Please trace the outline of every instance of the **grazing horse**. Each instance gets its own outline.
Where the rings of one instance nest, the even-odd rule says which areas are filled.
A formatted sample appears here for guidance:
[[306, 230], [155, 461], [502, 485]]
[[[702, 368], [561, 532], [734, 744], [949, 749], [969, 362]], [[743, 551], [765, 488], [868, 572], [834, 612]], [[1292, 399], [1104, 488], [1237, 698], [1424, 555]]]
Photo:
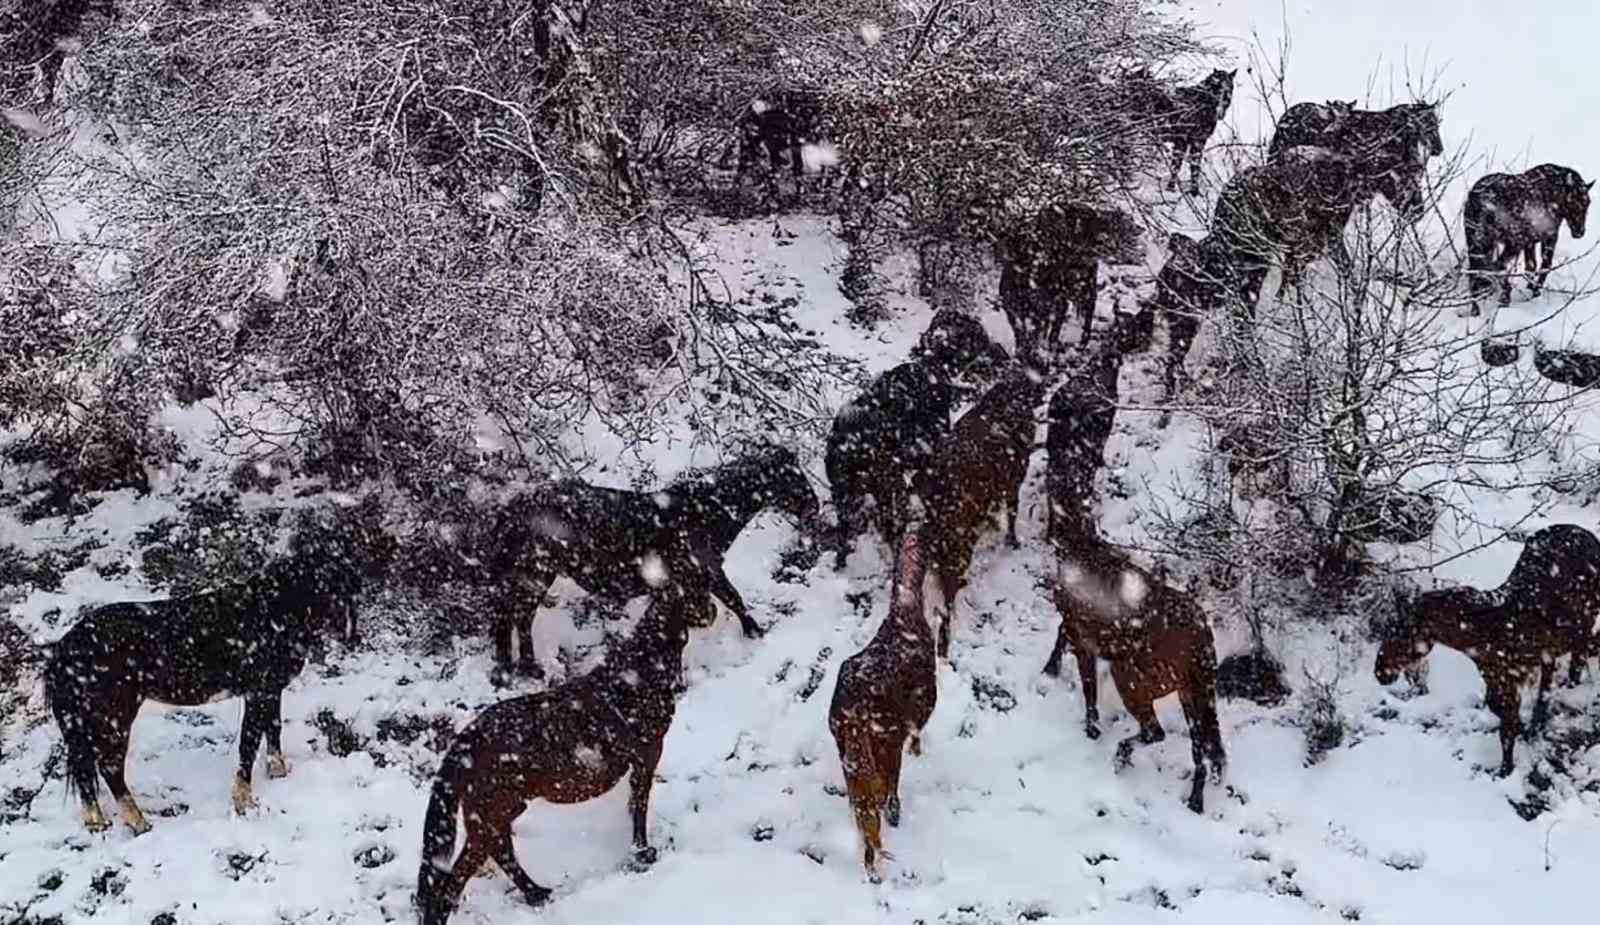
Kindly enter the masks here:
[[938, 640], [939, 656], [948, 657], [951, 615], [957, 594], [966, 584], [966, 576], [978, 541], [998, 510], [1006, 509], [1006, 534], [1012, 546], [1017, 546], [1015, 527], [1021, 485], [1025, 478], [1037, 428], [1034, 414], [1045, 390], [1045, 377], [1025, 363], [1014, 366], [957, 422], [949, 438], [939, 446], [919, 488], [927, 518], [923, 530], [926, 559], [943, 595]]
[[1085, 705], [1085, 734], [1091, 739], [1099, 738], [1096, 658], [1107, 659], [1120, 697], [1141, 730], [1120, 742], [1115, 755], [1118, 769], [1129, 764], [1134, 746], [1158, 743], [1166, 738], [1154, 708], [1155, 700], [1176, 692], [1189, 725], [1195, 766], [1187, 807], [1196, 813], [1203, 813], [1203, 793], [1207, 764], [1215, 781], [1225, 773], [1226, 757], [1216, 710], [1217, 663], [1212, 630], [1198, 603], [1191, 597], [1160, 582], [1118, 550], [1100, 540], [1083, 535], [1060, 559], [1052, 596], [1062, 619], [1058, 638], [1043, 671], [1059, 677], [1062, 652], [1070, 644], [1078, 664]]
[[708, 591], [736, 614], [746, 638], [759, 637], [763, 631], [724, 572], [724, 558], [737, 537], [758, 512], [774, 506], [797, 520], [803, 529], [810, 529], [818, 510], [818, 501], [792, 450], [771, 445], [722, 466], [688, 470], [658, 492], [638, 492], [598, 487], [570, 478], [510, 501], [495, 519], [483, 569], [499, 597], [495, 627], [496, 660], [501, 667], [510, 667], [512, 632], [520, 633], [522, 669], [536, 676], [542, 674], [532, 652], [532, 624], [554, 578], [564, 574], [587, 591], [617, 602], [648, 593], [659, 578], [701, 572]]
[[1295, 147], [1314, 146], [1361, 158], [1399, 146], [1413, 164], [1422, 166], [1429, 158], [1443, 154], [1437, 104], [1421, 103], [1402, 104], [1380, 111], [1355, 109], [1353, 102], [1330, 101], [1325, 104], [1300, 103], [1289, 108], [1278, 122], [1269, 147], [1269, 160]]
[[1289, 148], [1263, 165], [1247, 168], [1228, 180], [1214, 210], [1211, 227], [1221, 270], [1241, 300], [1245, 316], [1253, 318], [1255, 305], [1271, 265], [1281, 259], [1284, 268], [1280, 293], [1291, 284], [1298, 289], [1302, 267], [1320, 255], [1329, 254], [1344, 279], [1353, 275], [1353, 263], [1343, 239], [1344, 228], [1356, 207], [1381, 194], [1408, 222], [1420, 219], [1425, 207], [1422, 172], [1400, 145], [1395, 144], [1360, 159], [1322, 148], [1304, 147]]
[[819, 94], [811, 91], [787, 90], [777, 94], [775, 99], [754, 100], [736, 122], [739, 150], [735, 184], [739, 182], [747, 169], [759, 161], [762, 147], [766, 149], [771, 167], [775, 170], [782, 166], [785, 150], [789, 153], [793, 175], [798, 179], [803, 169], [802, 151], [805, 143], [817, 141], [822, 112], [822, 102]]
[[1500, 587], [1489, 592], [1469, 587], [1429, 591], [1408, 602], [1396, 594], [1396, 620], [1386, 631], [1375, 662], [1375, 676], [1381, 684], [1394, 683], [1401, 670], [1423, 659], [1436, 643], [1468, 654], [1484, 678], [1487, 708], [1500, 720], [1502, 759], [1499, 774], [1506, 777], [1513, 768], [1513, 748], [1520, 729], [1520, 687], [1538, 674], [1538, 686], [1529, 733], [1542, 729], [1547, 719], [1547, 697], [1558, 657], [1572, 655], [1569, 683], [1576, 684], [1586, 660], [1597, 652], [1593, 624], [1600, 611], [1600, 539], [1581, 526], [1562, 524], [1544, 528], [1529, 537], [1510, 575]]
[[892, 550], [896, 548], [905, 525], [910, 494], [928, 465], [934, 447], [950, 432], [950, 415], [961, 390], [957, 381], [968, 376], [986, 382], [1009, 360], [1004, 350], [992, 342], [976, 318], [945, 308], [937, 312], [909, 361], [884, 372], [837, 413], [826, 445], [825, 464], [838, 525], [835, 549], [835, 569], [843, 569], [861, 522], [867, 497], [873, 498], [875, 519], [881, 539]]
[[151, 828], [124, 779], [131, 728], [144, 700], [188, 707], [243, 696], [245, 705], [238, 745], [239, 762], [232, 790], [233, 809], [241, 815], [253, 806], [252, 771], [262, 737], [268, 744], [268, 776], [283, 777], [288, 771], [281, 743], [282, 693], [325, 637], [343, 630], [354, 637], [351, 602], [368, 573], [328, 549], [306, 549], [275, 563], [247, 581], [202, 594], [166, 600], [109, 604], [91, 610], [58, 641], [45, 673], [47, 699], [65, 740], [68, 787], [80, 798], [84, 826], [95, 832], [110, 825], [97, 802], [98, 778], [103, 775], [127, 825], [138, 835]]
[[[1491, 286], [1489, 275], [1502, 273], [1499, 306], [1510, 303], [1511, 282], [1507, 271], [1518, 256], [1524, 256], [1527, 270], [1535, 273], [1530, 292], [1537, 297], [1550, 271], [1562, 221], [1566, 222], [1574, 240], [1584, 237], [1593, 181], [1585, 182], [1577, 171], [1554, 164], [1541, 164], [1521, 174], [1490, 173], [1472, 184], [1465, 208], [1465, 227], [1469, 266], [1469, 286], [1473, 302], [1472, 314], [1479, 314], [1478, 301], [1480, 294]], [[1535, 246], [1542, 248], [1542, 267], [1535, 260]]]
[[1025, 228], [1002, 241], [996, 249], [1001, 263], [999, 302], [1015, 334], [1019, 357], [1036, 359], [1041, 340], [1048, 349], [1056, 348], [1065, 317], [1075, 307], [1082, 326], [1080, 343], [1088, 344], [1098, 297], [1098, 272], [1100, 261], [1131, 263], [1144, 259], [1140, 228], [1125, 212], [1063, 201], [1051, 204], [1040, 211]]
[[[675, 711], [675, 694], [690, 626], [710, 626], [716, 611], [703, 593], [670, 586], [653, 598], [631, 637], [609, 650], [599, 667], [551, 690], [504, 700], [487, 708], [454, 738], [434, 778], [425, 818], [416, 901], [423, 925], [443, 925], [454, 909], [466, 883], [491, 859], [511, 878], [528, 903], [538, 907], [552, 892], [534, 881], [517, 860], [511, 826], [535, 798], [566, 805], [596, 799], [629, 774], [634, 853], [640, 864], [653, 863], [656, 853], [648, 844], [646, 821], [653, 778]], [[455, 855], [458, 813], [465, 827], [465, 842]]]
[[1104, 462], [1104, 451], [1112, 431], [1118, 397], [1118, 381], [1123, 355], [1143, 349], [1148, 343], [1143, 331], [1130, 320], [1119, 316], [1111, 338], [1102, 344], [1089, 363], [1055, 392], [1048, 405], [1046, 448], [1047, 539], [1059, 550], [1076, 535], [1098, 535], [1094, 514], [1094, 475]]
[[1132, 79], [1132, 105], [1135, 112], [1152, 123], [1158, 143], [1172, 145], [1168, 189], [1176, 190], [1181, 167], [1186, 157], [1190, 164], [1189, 194], [1198, 194], [1200, 161], [1206, 144], [1230, 106], [1235, 83], [1236, 70], [1215, 69], [1199, 83], [1169, 91], [1144, 72]]
[[925, 616], [922, 587], [925, 572], [919, 535], [908, 531], [898, 556], [889, 612], [866, 648], [842, 662], [829, 711], [829, 728], [838, 747], [852, 813], [864, 843], [864, 865], [870, 877], [877, 879], [876, 860], [888, 854], [882, 850], [880, 815], [896, 828], [900, 819], [899, 783], [902, 758], [909, 739], [911, 754], [920, 755], [920, 733], [936, 706], [937, 672], [933, 634]]

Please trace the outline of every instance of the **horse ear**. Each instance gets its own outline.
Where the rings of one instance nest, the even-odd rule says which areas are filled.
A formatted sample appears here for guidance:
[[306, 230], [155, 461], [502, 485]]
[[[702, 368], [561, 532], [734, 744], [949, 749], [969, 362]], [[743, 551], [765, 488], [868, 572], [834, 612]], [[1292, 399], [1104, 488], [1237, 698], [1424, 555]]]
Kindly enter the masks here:
[[1585, 190], [1587, 191], [1592, 189], [1594, 185], [1595, 181], [1589, 181], [1585, 186]]

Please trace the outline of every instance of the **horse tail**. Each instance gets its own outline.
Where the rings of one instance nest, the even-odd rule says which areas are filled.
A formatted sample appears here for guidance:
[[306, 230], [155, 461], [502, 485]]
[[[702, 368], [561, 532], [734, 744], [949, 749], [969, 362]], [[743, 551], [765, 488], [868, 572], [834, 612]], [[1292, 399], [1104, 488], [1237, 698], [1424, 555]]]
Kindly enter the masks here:
[[86, 805], [98, 801], [97, 749], [90, 727], [89, 706], [82, 678], [59, 649], [51, 658], [44, 673], [44, 687], [46, 699], [61, 731], [66, 751], [66, 780], [68, 788]]
[[443, 922], [449, 910], [439, 908], [442, 903], [450, 903], [455, 897], [439, 897], [440, 886], [451, 868], [456, 840], [456, 819], [460, 801], [461, 777], [469, 762], [464, 750], [451, 747], [435, 776], [425, 816], [416, 902], [425, 923]]

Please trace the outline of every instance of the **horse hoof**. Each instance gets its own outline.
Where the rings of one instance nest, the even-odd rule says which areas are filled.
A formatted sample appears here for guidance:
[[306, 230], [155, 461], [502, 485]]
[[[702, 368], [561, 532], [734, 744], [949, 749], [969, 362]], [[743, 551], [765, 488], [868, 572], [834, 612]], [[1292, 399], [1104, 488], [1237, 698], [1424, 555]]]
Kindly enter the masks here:
[[290, 765], [282, 755], [268, 755], [266, 765], [267, 773], [270, 778], [279, 779], [286, 777], [290, 769]]
[[525, 899], [528, 904], [533, 907], [539, 907], [547, 903], [552, 895], [553, 891], [547, 888], [541, 888], [536, 891], [525, 894]]
[[920, 757], [923, 752], [921, 739], [919, 735], [914, 735], [910, 738], [909, 747], [909, 751], [911, 755]]
[[83, 823], [86, 829], [92, 833], [104, 832], [110, 826], [110, 822], [99, 807], [96, 806], [83, 812]]
[[[1090, 723], [1085, 726], [1085, 733], [1087, 738], [1091, 740], [1097, 740], [1101, 737], [1101, 732], [1096, 724]], [[1127, 760], [1122, 757], [1122, 754], [1119, 750], [1119, 760]]]
[[638, 865], [646, 867], [653, 865], [657, 861], [658, 855], [657, 851], [654, 847], [637, 848], [634, 853], [634, 860]]
[[885, 820], [892, 827], [898, 828], [900, 820], [900, 804], [898, 796], [894, 796], [889, 798], [885, 805], [884, 812]]
[[766, 630], [753, 621], [749, 623], [742, 625], [743, 635], [748, 639], [758, 639], [764, 637]]
[[1201, 799], [1192, 799], [1186, 800], [1186, 805], [1189, 810], [1197, 815], [1204, 815], [1203, 803]]
[[1060, 665], [1059, 661], [1053, 659], [1046, 662], [1041, 671], [1042, 674], [1052, 677], [1059, 677], [1060, 671]]
[[248, 811], [256, 808], [258, 804], [253, 795], [251, 788], [248, 783], [236, 780], [233, 786], [232, 795], [232, 801], [234, 810], [237, 815], [244, 816]]

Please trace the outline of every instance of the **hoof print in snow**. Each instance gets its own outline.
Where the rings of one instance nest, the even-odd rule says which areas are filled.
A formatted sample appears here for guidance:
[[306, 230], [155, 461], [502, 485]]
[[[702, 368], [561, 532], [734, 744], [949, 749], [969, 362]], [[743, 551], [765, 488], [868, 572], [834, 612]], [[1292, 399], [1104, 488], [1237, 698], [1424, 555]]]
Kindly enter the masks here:
[[178, 920], [175, 914], [171, 912], [162, 912], [154, 916], [150, 921], [150, 925], [178, 925]]
[[37, 889], [45, 893], [53, 892], [61, 887], [65, 880], [65, 875], [59, 868], [47, 872], [41, 876], [37, 883]]
[[981, 676], [974, 676], [972, 680], [972, 692], [975, 700], [980, 707], [1002, 713], [1008, 712], [1016, 707], [1017, 699], [1012, 693], [998, 682]]
[[163, 818], [174, 818], [186, 814], [190, 808], [187, 803], [177, 802], [173, 802], [154, 811], [154, 814]]
[[363, 739], [355, 733], [348, 723], [338, 718], [331, 710], [325, 709], [319, 711], [311, 724], [325, 735], [327, 741], [328, 752], [336, 757], [345, 757], [361, 749], [364, 744]]
[[253, 855], [238, 851], [227, 852], [223, 859], [223, 875], [234, 881], [238, 881], [267, 859], [267, 854]]
[[357, 853], [354, 857], [355, 862], [361, 867], [369, 869], [377, 868], [390, 862], [396, 857], [394, 850], [386, 845], [380, 844], [371, 846]]
[[1540, 816], [1550, 808], [1549, 802], [1542, 793], [1536, 792], [1528, 795], [1525, 799], [1519, 801], [1508, 798], [1508, 802], [1519, 816], [1526, 821], [1532, 821]]
[[1085, 856], [1085, 861], [1089, 866], [1094, 867], [1099, 865], [1108, 861], [1117, 861], [1118, 857], [1102, 852], [1097, 854]]
[[1347, 921], [1361, 921], [1361, 911], [1359, 907], [1353, 906], [1345, 906], [1340, 911], [1341, 918]]
[[1413, 871], [1422, 869], [1425, 858], [1422, 853], [1406, 853], [1396, 852], [1385, 856], [1382, 860], [1383, 864], [1397, 871]]
[[1122, 897], [1122, 901], [1133, 904], [1144, 905], [1167, 910], [1173, 910], [1177, 908], [1171, 901], [1168, 893], [1164, 889], [1151, 885]]
[[112, 897], [120, 895], [128, 885], [128, 881], [119, 870], [112, 868], [105, 868], [92, 878], [90, 884], [91, 893], [101, 897]]
[[167, 721], [195, 727], [211, 726], [215, 724], [215, 719], [207, 713], [197, 709], [182, 708], [172, 710], [166, 714]]
[[805, 702], [809, 700], [820, 687], [826, 675], [826, 666], [832, 654], [832, 647], [824, 646], [818, 653], [810, 668], [806, 682], [797, 692], [796, 696], [798, 701]]
[[819, 865], [825, 864], [826, 855], [822, 850], [814, 846], [807, 846], [799, 849], [799, 853]]
[[752, 829], [751, 834], [752, 839], [757, 842], [767, 842], [772, 840], [776, 831], [773, 826], [769, 824], [759, 824]]

